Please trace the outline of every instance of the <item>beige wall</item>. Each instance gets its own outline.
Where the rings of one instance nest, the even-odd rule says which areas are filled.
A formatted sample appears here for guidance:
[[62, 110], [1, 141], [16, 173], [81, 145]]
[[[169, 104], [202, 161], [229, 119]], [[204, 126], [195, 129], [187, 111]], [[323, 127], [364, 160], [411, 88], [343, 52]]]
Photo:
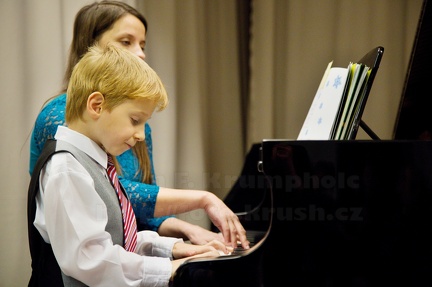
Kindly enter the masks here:
[[[421, 0], [381, 0], [347, 1], [327, 0], [317, 1], [295, 0], [288, 1], [254, 0], [256, 21], [252, 60], [253, 72], [253, 97], [262, 97], [252, 112], [250, 142], [258, 141], [263, 138], [295, 138], [299, 132], [327, 63], [331, 60], [340, 65], [356, 59], [376, 45], [383, 45], [386, 51], [365, 112], [365, 121], [380, 135], [388, 139], [391, 135], [416, 26]], [[152, 125], [156, 144], [155, 159], [158, 175], [165, 179], [168, 186], [176, 186], [171, 175], [187, 173], [192, 177], [190, 183], [196, 188], [208, 187], [198, 179], [205, 173], [237, 176], [243, 162], [242, 138], [237, 137], [239, 126], [234, 109], [238, 84], [235, 59], [224, 59], [225, 55], [235, 55], [235, 30], [233, 1], [169, 0], [139, 0], [150, 23], [149, 46], [149, 61], [166, 81], [172, 101], [168, 111], [156, 116]], [[35, 118], [42, 103], [59, 89], [63, 73], [73, 18], [77, 10], [91, 0], [0, 0], [0, 90], [1, 176], [3, 188], [0, 195], [0, 287], [26, 286], [30, 270], [26, 223], [26, 206], [28, 181], [28, 138]], [[215, 192], [222, 198], [229, 189], [230, 184], [225, 184]], [[286, 95], [284, 99], [275, 101], [269, 98], [277, 94]], [[285, 11], [276, 5], [289, 5]], [[178, 32], [179, 23], [186, 29]], [[359, 43], [345, 39], [358, 38]], [[357, 25], [352, 25], [355, 16]], [[373, 8], [362, 10], [365, 6]]]

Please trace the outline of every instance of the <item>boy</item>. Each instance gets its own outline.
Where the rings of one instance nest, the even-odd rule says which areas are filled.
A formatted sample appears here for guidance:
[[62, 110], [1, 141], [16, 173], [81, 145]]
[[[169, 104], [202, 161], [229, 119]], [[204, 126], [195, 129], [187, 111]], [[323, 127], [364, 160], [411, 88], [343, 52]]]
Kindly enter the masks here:
[[118, 182], [115, 169], [111, 164], [112, 158], [133, 147], [136, 143], [144, 140], [144, 125], [155, 110], [162, 111], [168, 104], [167, 93], [157, 74], [143, 61], [125, 49], [108, 45], [104, 48], [94, 46], [88, 51], [74, 68], [67, 91], [66, 116], [67, 127], [59, 126], [54, 140], [47, 142], [37, 164], [30, 183], [28, 199], [28, 227], [30, 248], [32, 260], [32, 276], [28, 286], [168, 286], [170, 278], [181, 263], [188, 257], [219, 256], [219, 251], [228, 252], [227, 247], [217, 240], [202, 246], [187, 244], [180, 239], [160, 236], [152, 231], [136, 232], [136, 221], [128, 199]]

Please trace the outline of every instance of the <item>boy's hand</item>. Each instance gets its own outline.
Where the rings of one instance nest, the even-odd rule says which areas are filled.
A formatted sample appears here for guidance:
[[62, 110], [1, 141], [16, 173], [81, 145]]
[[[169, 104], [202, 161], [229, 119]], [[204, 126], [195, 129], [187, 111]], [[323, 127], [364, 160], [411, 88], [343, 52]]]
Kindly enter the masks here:
[[221, 253], [227, 254], [232, 252], [233, 248], [225, 245], [221, 241], [217, 240], [213, 240], [208, 243], [204, 245], [195, 245], [182, 242], [176, 243], [173, 247], [172, 255], [174, 259], [184, 258], [189, 257], [202, 257], [213, 256], [218, 257]]

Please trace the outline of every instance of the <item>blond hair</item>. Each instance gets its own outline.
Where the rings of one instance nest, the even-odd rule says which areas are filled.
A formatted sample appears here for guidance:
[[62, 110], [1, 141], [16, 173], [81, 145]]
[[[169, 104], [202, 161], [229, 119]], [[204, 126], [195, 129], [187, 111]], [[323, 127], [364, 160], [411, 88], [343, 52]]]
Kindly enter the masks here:
[[104, 95], [105, 99], [102, 108], [110, 111], [127, 100], [142, 99], [147, 99], [153, 101], [156, 105], [156, 111], [160, 111], [166, 108], [168, 104], [168, 97], [164, 86], [161, 80], [155, 71], [144, 61], [134, 54], [123, 48], [116, 47], [108, 44], [103, 48], [97, 45], [90, 47], [88, 51], [73, 69], [67, 91], [66, 114], [65, 113], [66, 123], [82, 118], [86, 105], [88, 96], [94, 92], [99, 92]]

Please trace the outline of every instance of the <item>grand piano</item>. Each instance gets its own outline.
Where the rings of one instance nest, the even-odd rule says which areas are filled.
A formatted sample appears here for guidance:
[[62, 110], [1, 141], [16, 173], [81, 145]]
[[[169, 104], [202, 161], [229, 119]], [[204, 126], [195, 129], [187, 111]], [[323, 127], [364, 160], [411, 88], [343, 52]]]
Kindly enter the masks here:
[[[432, 9], [430, 1], [425, 0], [422, 11], [401, 100], [393, 140], [355, 140], [297, 141], [269, 139], [253, 145], [246, 158], [242, 172], [225, 201], [239, 216], [254, 245], [248, 250], [236, 249], [231, 255], [214, 258], [191, 259], [180, 266], [173, 278], [172, 287], [289, 286], [303, 287], [319, 286], [432, 286], [432, 236], [429, 229], [432, 221], [432, 147], [432, 120], [429, 112], [424, 112], [427, 118], [419, 118], [419, 112], [432, 101], [432, 96], [421, 93], [428, 81], [424, 79], [426, 68], [431, 67], [432, 35]], [[418, 127], [419, 119], [426, 124]], [[424, 81], [417, 81], [418, 77], [423, 77]]]

